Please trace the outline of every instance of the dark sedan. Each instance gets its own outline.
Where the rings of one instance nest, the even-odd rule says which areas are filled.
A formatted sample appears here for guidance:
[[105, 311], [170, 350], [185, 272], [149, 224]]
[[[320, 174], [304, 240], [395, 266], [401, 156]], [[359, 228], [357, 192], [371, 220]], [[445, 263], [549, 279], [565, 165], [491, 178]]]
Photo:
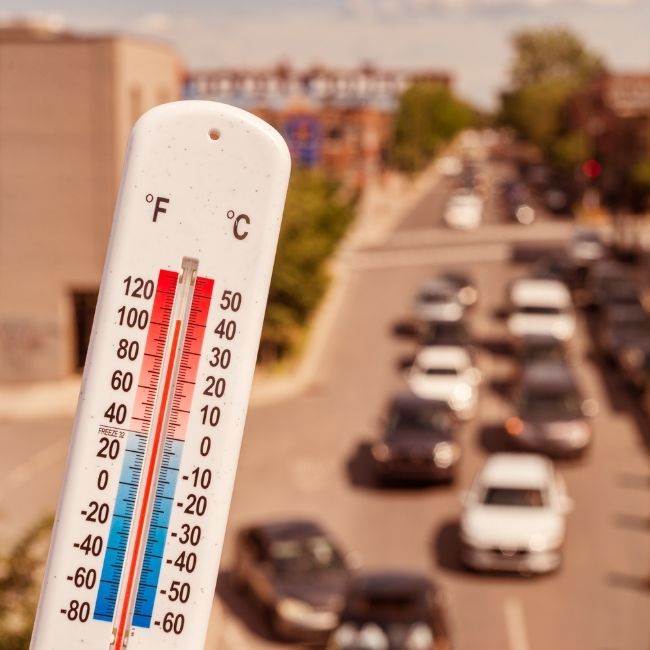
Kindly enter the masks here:
[[522, 375], [521, 384], [515, 402], [516, 415], [507, 419], [505, 423], [505, 429], [513, 445], [523, 450], [541, 453], [554, 457], [573, 457], [581, 455], [589, 446], [592, 436], [592, 429], [587, 418], [595, 414], [597, 407], [595, 401], [583, 398], [570, 367], [562, 362], [538, 362], [528, 365]]
[[604, 308], [609, 305], [640, 305], [641, 301], [637, 287], [626, 268], [617, 262], [610, 260], [602, 260], [591, 267], [588, 274], [586, 284], [586, 304], [599, 309]]
[[609, 305], [603, 310], [598, 333], [598, 344], [601, 352], [611, 361], [618, 362], [620, 355], [625, 348], [633, 348], [647, 340], [650, 332], [650, 316], [641, 305]]
[[451, 643], [444, 597], [440, 589], [425, 576], [413, 573], [393, 572], [367, 574], [357, 579], [350, 588], [340, 624], [330, 639], [327, 650], [451, 650]]
[[371, 450], [375, 473], [381, 482], [396, 481], [453, 481], [461, 452], [460, 447], [454, 438], [457, 421], [448, 404], [419, 398], [410, 393], [405, 393], [394, 398], [389, 407], [381, 440], [372, 445]]
[[261, 524], [244, 529], [239, 533], [233, 574], [236, 584], [255, 598], [267, 612], [272, 630], [278, 638], [310, 642], [325, 642], [331, 630], [336, 627], [351, 573], [344, 556], [326, 532], [316, 523], [309, 521], [282, 521]]

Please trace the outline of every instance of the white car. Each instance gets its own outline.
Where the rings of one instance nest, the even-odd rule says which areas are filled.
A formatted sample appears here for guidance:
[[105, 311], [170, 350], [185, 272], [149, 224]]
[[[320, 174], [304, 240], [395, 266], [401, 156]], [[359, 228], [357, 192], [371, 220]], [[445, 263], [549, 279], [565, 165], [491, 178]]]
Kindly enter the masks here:
[[466, 308], [462, 303], [459, 294], [458, 288], [442, 277], [424, 282], [420, 287], [416, 295], [414, 309], [414, 315], [416, 320], [421, 323], [442, 322], [455, 322], [462, 319]]
[[458, 346], [433, 346], [422, 348], [418, 353], [408, 375], [407, 381], [410, 389], [417, 396], [423, 399], [447, 402], [460, 420], [469, 420], [476, 415], [478, 403], [478, 389], [481, 377], [480, 371], [474, 366], [471, 356], [465, 348]]
[[498, 453], [489, 457], [470, 490], [464, 498], [464, 508], [460, 522], [461, 560], [465, 565], [476, 570], [510, 571], [525, 574], [539, 574], [556, 570], [561, 564], [563, 543], [565, 538], [567, 513], [572, 509], [572, 502], [567, 495], [564, 482], [549, 459], [535, 454]]
[[453, 228], [464, 230], [472, 230], [478, 228], [482, 222], [483, 204], [483, 199], [476, 193], [470, 190], [461, 190], [452, 195], [445, 209], [444, 218], [447, 225]]
[[603, 259], [607, 255], [607, 251], [605, 243], [600, 235], [597, 231], [589, 230], [578, 230], [573, 236], [569, 248], [569, 254], [574, 263], [578, 266], [586, 266], [596, 261]]
[[574, 336], [576, 327], [576, 319], [569, 290], [561, 281], [549, 279], [520, 279], [513, 282], [510, 288], [509, 302], [511, 307], [511, 311], [507, 325], [509, 332], [514, 339], [519, 340], [525, 337], [544, 335], [550, 335], [560, 341], [567, 342]]

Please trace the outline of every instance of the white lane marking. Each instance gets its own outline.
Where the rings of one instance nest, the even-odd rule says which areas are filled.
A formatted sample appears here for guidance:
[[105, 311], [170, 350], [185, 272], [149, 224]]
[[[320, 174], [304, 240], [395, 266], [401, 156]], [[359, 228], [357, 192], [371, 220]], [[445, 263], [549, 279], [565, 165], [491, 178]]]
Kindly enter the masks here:
[[530, 650], [526, 628], [523, 607], [519, 599], [512, 597], [508, 597], [504, 602], [504, 609], [505, 621], [510, 650]]
[[33, 477], [64, 459], [68, 445], [68, 438], [64, 437], [45, 447], [22, 463], [13, 468], [10, 472], [5, 475], [5, 479], [0, 484], [0, 502], [13, 495], [17, 489], [30, 481]]

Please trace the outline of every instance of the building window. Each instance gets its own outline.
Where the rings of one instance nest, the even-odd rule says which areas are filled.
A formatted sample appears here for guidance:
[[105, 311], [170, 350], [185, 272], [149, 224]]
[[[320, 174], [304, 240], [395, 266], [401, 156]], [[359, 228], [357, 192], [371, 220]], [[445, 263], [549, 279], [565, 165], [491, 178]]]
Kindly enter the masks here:
[[74, 329], [75, 345], [74, 349], [75, 353], [75, 369], [79, 370], [83, 369], [88, 348], [98, 295], [98, 291], [86, 291], [82, 292], [72, 292], [72, 298], [74, 313]]

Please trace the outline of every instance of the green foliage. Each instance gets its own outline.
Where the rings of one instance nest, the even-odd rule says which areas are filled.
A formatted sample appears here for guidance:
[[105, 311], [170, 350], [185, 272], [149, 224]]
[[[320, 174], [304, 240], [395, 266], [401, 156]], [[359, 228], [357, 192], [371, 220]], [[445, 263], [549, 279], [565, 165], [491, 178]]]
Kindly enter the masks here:
[[650, 192], [650, 158], [641, 161], [635, 165], [632, 171], [632, 181], [636, 187], [645, 192]]
[[352, 202], [341, 199], [338, 185], [319, 172], [298, 170], [292, 174], [287, 198], [263, 331], [260, 352], [261, 361], [276, 360], [285, 355], [296, 345], [309, 318], [327, 289], [329, 279], [326, 267], [326, 262], [345, 232], [353, 216]]
[[393, 133], [390, 160], [395, 167], [406, 172], [414, 172], [424, 167], [441, 147], [461, 130], [474, 124], [475, 116], [471, 108], [454, 97], [450, 91], [442, 85], [429, 82], [418, 82], [409, 87], [402, 95], [393, 122]]
[[52, 522], [48, 519], [39, 524], [18, 541], [8, 556], [2, 560], [2, 567], [0, 575], [0, 649], [5, 650], [25, 650], [29, 647], [34, 617], [40, 589], [41, 580], [47, 553]]
[[549, 157], [556, 167], [565, 171], [573, 171], [585, 161], [594, 156], [594, 147], [592, 142], [584, 133], [580, 132], [572, 131], [556, 138], [549, 146]]
[[547, 158], [559, 166], [568, 168], [580, 162], [582, 153], [592, 148], [585, 136], [570, 132], [567, 127], [569, 103], [573, 96], [603, 70], [603, 63], [599, 56], [589, 51], [576, 35], [561, 26], [522, 31], [513, 37], [514, 59], [511, 71], [511, 90], [503, 95], [499, 121], [513, 127], [524, 138], [538, 145]]

